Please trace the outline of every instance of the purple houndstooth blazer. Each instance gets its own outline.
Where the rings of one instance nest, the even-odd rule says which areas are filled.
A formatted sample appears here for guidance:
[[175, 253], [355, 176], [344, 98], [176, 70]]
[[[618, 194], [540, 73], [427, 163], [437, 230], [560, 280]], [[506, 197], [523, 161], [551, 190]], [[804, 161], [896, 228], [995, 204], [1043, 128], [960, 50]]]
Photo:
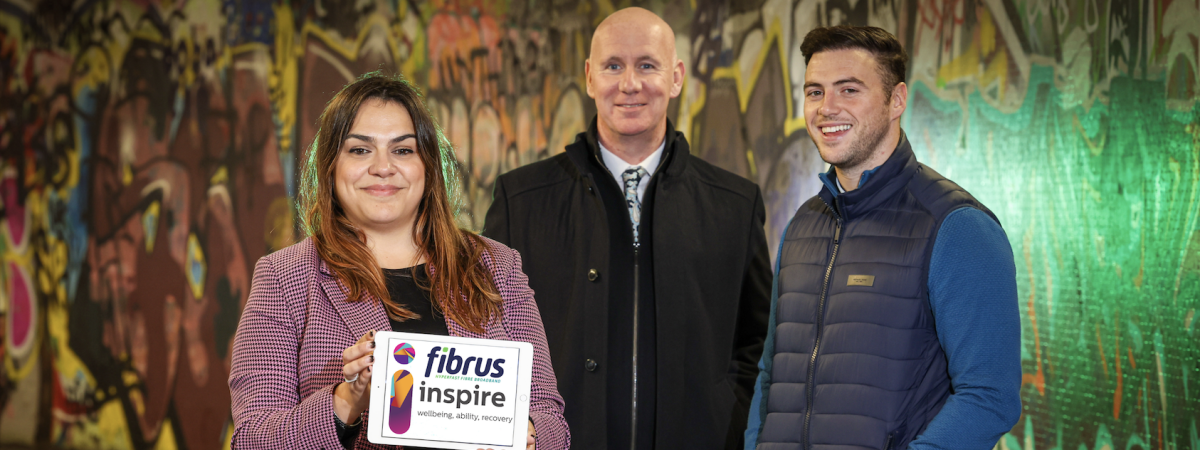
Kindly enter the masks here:
[[[333, 277], [310, 238], [258, 260], [248, 301], [236, 332], [229, 382], [235, 428], [232, 443], [234, 449], [341, 449], [334, 426], [333, 391], [342, 380], [342, 352], [370, 330], [390, 330], [390, 323], [382, 306], [376, 301], [349, 302], [339, 282]], [[484, 334], [472, 333], [447, 318], [450, 335], [530, 342], [534, 349], [530, 415], [537, 432], [536, 445], [539, 450], [568, 449], [571, 435], [563, 415], [563, 400], [558, 392], [540, 316], [517, 252], [497, 242], [484, 238], [490, 250], [481, 257], [503, 299], [503, 320], [491, 320]], [[381, 449], [386, 447], [367, 442], [365, 429], [354, 445], [361, 449]], [[363, 420], [369, 420], [369, 409]]]

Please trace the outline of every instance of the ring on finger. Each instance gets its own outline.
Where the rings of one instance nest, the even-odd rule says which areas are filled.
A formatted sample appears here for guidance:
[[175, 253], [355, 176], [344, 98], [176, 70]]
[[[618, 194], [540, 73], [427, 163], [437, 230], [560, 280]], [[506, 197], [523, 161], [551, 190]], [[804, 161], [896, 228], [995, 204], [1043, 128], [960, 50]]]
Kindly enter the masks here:
[[353, 377], [351, 378], [345, 378], [344, 376], [344, 382], [349, 383], [353, 383], [358, 380], [359, 376], [359, 373], [355, 373]]

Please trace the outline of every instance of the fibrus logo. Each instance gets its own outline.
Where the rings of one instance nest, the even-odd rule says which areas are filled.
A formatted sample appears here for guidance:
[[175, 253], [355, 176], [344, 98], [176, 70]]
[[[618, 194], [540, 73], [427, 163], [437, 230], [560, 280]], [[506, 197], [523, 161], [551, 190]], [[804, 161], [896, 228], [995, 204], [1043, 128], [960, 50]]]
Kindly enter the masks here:
[[395, 373], [392, 378], [392, 388], [390, 394], [389, 428], [396, 434], [403, 434], [409, 430], [411, 423], [413, 400], [413, 388], [414, 384], [413, 375], [404, 369]]
[[[481, 377], [501, 378], [505, 373], [502, 365], [506, 360], [502, 358], [493, 360], [492, 358], [484, 359], [479, 357], [469, 356], [465, 358], [456, 354], [456, 348], [434, 347], [427, 355], [428, 361], [424, 377], [429, 378], [435, 363], [437, 364], [437, 373], [442, 374], [471, 376], [470, 368], [474, 362], [474, 376]], [[439, 351], [447, 352], [439, 355]]]

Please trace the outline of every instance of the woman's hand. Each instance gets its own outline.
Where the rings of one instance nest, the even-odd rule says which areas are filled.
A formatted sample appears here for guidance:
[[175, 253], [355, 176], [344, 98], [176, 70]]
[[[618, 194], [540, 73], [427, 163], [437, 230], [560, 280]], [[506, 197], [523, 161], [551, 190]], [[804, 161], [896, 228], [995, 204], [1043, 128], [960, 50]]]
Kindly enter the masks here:
[[[527, 436], [526, 446], [526, 450], [535, 450], [535, 441], [536, 433], [532, 421], [528, 421]], [[486, 450], [494, 450], [490, 448]], [[485, 450], [481, 448], [480, 450]]]
[[338, 418], [348, 425], [356, 425], [361, 414], [369, 406], [372, 374], [371, 370], [374, 360], [373, 354], [375, 346], [374, 337], [375, 330], [371, 330], [360, 338], [357, 343], [343, 351], [343, 374], [345, 382], [339, 384], [334, 390], [334, 411]]

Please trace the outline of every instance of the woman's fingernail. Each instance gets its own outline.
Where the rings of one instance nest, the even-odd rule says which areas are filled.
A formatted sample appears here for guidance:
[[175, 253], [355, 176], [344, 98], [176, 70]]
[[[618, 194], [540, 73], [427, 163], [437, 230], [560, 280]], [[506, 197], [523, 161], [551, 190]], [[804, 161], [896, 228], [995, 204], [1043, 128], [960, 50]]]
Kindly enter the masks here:
[[370, 362], [374, 363], [374, 357], [372, 354], [370, 357]]
[[372, 370], [371, 366], [368, 366], [367, 371], [369, 372], [373, 371]]
[[370, 346], [371, 348], [375, 348], [376, 347], [376, 343], [373, 341], [371, 341]]
[[374, 336], [375, 331], [373, 330], [372, 329], [369, 333], [369, 335], [372, 339]]

